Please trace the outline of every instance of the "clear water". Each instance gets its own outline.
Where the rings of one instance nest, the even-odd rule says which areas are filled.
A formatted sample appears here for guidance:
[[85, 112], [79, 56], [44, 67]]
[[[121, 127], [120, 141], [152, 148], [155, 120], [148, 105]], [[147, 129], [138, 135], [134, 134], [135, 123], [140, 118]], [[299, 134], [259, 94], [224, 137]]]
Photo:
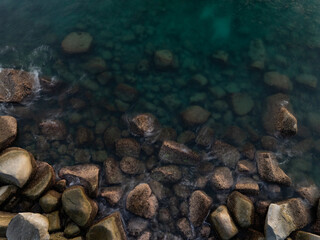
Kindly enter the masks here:
[[[38, 0], [23, 0], [17, 1], [1, 0], [0, 5], [0, 66], [36, 71], [42, 76], [54, 79], [58, 84], [49, 91], [41, 88], [36, 98], [21, 105], [1, 104], [1, 114], [11, 114], [19, 119], [19, 134], [16, 144], [28, 149], [40, 160], [48, 161], [56, 166], [75, 164], [73, 153], [59, 153], [58, 149], [60, 145], [74, 146], [76, 130], [82, 126], [94, 131], [96, 124], [100, 122], [126, 130], [126, 125], [122, 122], [123, 116], [141, 112], [151, 112], [158, 118], [162, 125], [175, 129], [178, 135], [187, 129], [197, 132], [199, 128], [189, 128], [183, 125], [179, 113], [190, 105], [200, 105], [213, 114], [208, 123], [215, 131], [215, 138], [222, 139], [227, 128], [234, 125], [238, 126], [248, 133], [248, 126], [260, 137], [266, 135], [261, 119], [265, 108], [264, 102], [266, 97], [277, 92], [263, 83], [263, 73], [267, 71], [277, 71], [290, 77], [295, 88], [289, 93], [295, 116], [298, 118], [299, 127], [309, 134], [286, 140], [279, 139], [278, 158], [286, 172], [297, 182], [306, 179], [320, 184], [319, 171], [319, 153], [317, 149], [317, 141], [320, 136], [309, 124], [308, 117], [310, 113], [320, 113], [318, 101], [320, 100], [319, 88], [310, 89], [294, 81], [299, 74], [308, 73], [320, 78], [320, 2], [313, 0], [293, 1], [267, 0], [182, 1], [112, 0], [72, 0], [68, 1], [52, 0], [45, 2]], [[49, 151], [38, 142], [41, 136], [37, 126], [44, 119], [61, 119], [66, 123], [70, 137], [65, 141], [49, 142]], [[73, 56], [65, 55], [61, 49], [61, 42], [66, 35], [74, 31], [88, 31], [93, 37], [93, 46], [89, 53]], [[125, 111], [110, 111], [106, 106], [115, 104], [116, 100], [114, 89], [118, 83], [125, 83], [137, 89], [139, 93], [138, 100], [126, 106]], [[153, 65], [153, 52], [159, 49], [169, 49], [178, 59], [180, 67], [171, 71], [159, 71]], [[250, 95], [254, 101], [254, 108], [246, 117], [240, 117], [233, 113], [230, 99], [231, 93], [244, 92]], [[105, 85], [101, 85], [94, 74], [89, 73], [82, 65], [90, 59], [97, 56], [103, 58], [107, 65], [107, 71], [114, 77]], [[266, 54], [265, 69], [260, 71], [250, 69], [250, 43], [256, 39], [262, 40]], [[103, 133], [94, 134], [95, 142], [75, 148], [85, 149], [93, 156], [96, 151], [105, 150], [103, 143]], [[227, 106], [219, 109], [214, 103], [217, 99], [209, 89], [215, 87], [221, 87], [226, 93], [220, 100]], [[212, 54], [222, 49], [229, 54], [228, 64], [222, 64], [213, 60]], [[306, 138], [311, 139], [309, 144], [315, 144], [304, 153], [293, 151], [296, 144]], [[72, 107], [69, 100], [76, 97], [85, 101], [86, 106], [79, 110]], [[205, 87], [191, 79], [196, 74], [203, 74], [209, 81]], [[150, 66], [145, 72], [138, 69], [142, 60], [150, 62]], [[261, 149], [260, 141], [253, 141], [248, 138], [257, 149]], [[106, 149], [108, 156], [114, 155], [113, 150]], [[184, 179], [192, 185], [193, 177]], [[81, 120], [76, 122], [72, 121], [76, 116]], [[141, 181], [132, 179], [134, 183]]]

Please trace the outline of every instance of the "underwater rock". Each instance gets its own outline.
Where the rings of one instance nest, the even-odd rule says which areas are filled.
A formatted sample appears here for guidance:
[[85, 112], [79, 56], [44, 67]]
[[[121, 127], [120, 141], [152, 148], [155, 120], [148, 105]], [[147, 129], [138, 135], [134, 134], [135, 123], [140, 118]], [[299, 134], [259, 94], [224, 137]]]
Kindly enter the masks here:
[[0, 150], [4, 149], [5, 148], [11, 144], [15, 139], [17, 135], [17, 121], [14, 117], [10, 116], [0, 116], [0, 133], [1, 131], [0, 140]]
[[175, 184], [173, 187], [173, 188], [175, 195], [181, 198], [187, 199], [191, 194], [191, 187], [187, 185], [180, 182], [180, 183]]
[[286, 108], [282, 107], [281, 106], [277, 119], [277, 129], [283, 137], [290, 137], [296, 135], [297, 131], [298, 131], [297, 126], [297, 120]]
[[103, 58], [99, 57], [93, 57], [95, 58], [90, 58], [84, 65], [84, 69], [85, 69], [89, 72], [93, 74], [96, 74], [104, 72], [106, 69], [107, 68], [106, 63]]
[[265, 66], [266, 56], [266, 50], [263, 41], [260, 39], [255, 39], [250, 42], [250, 45], [248, 54], [251, 60], [251, 67], [261, 70], [263, 70]]
[[159, 159], [162, 161], [175, 164], [188, 165], [195, 165], [199, 163], [201, 159], [200, 155], [197, 153], [193, 151], [184, 145], [173, 141], [164, 141], [160, 149], [159, 154]]
[[185, 123], [190, 126], [202, 124], [206, 122], [211, 114], [210, 112], [199, 106], [195, 105], [189, 107], [181, 113], [182, 118]]
[[96, 197], [98, 193], [99, 181], [99, 175], [100, 169], [98, 165], [92, 164], [80, 164], [82, 165], [67, 166], [60, 169], [58, 174], [60, 178], [64, 178], [70, 183], [83, 186], [92, 197]]
[[221, 205], [214, 211], [209, 215], [209, 219], [211, 222], [214, 228], [222, 240], [228, 240], [235, 236], [238, 232], [238, 230], [231, 217], [226, 206], [222, 205]]
[[129, 119], [129, 129], [132, 134], [144, 137], [147, 137], [154, 136], [160, 133], [161, 127], [159, 122], [157, 118], [153, 115], [149, 113], [145, 113], [143, 114], [139, 114], [134, 117], [131, 119]]
[[246, 143], [245, 144], [241, 146], [240, 151], [242, 155], [250, 160], [253, 160], [255, 155], [256, 150], [255, 146], [252, 143], [248, 142]]
[[131, 103], [132, 102], [136, 101], [138, 98], [139, 92], [133, 87], [123, 83], [121, 83], [117, 85], [114, 91], [114, 93], [117, 97], [118, 98], [122, 101]]
[[120, 157], [128, 157], [139, 158], [141, 148], [140, 145], [135, 139], [131, 138], [123, 138], [116, 141], [116, 154]]
[[150, 231], [146, 231], [136, 240], [150, 240], [152, 235]]
[[223, 137], [225, 140], [229, 142], [238, 146], [242, 146], [247, 139], [247, 133], [243, 130], [237, 126], [231, 126], [227, 128]]
[[114, 148], [115, 146], [115, 142], [121, 138], [121, 130], [117, 127], [113, 126], [115, 127], [111, 127], [107, 128], [104, 134], [104, 142], [106, 147], [110, 148]]
[[171, 51], [164, 49], [163, 50], [159, 50], [155, 51], [154, 56], [154, 63], [156, 67], [157, 68], [162, 70], [176, 68], [178, 64], [176, 59], [175, 59], [173, 54]]
[[76, 143], [79, 145], [87, 144], [92, 142], [94, 140], [94, 136], [93, 132], [89, 129], [85, 127], [80, 127], [77, 129], [76, 136]]
[[6, 237], [6, 234], [7, 228], [9, 224], [13, 217], [14, 217], [18, 214], [14, 213], [12, 213], [0, 211], [0, 238], [5, 237]]
[[36, 76], [32, 73], [20, 70], [10, 69], [2, 69], [0, 72], [0, 82], [1, 86], [0, 91], [0, 102], [11, 102], [18, 103], [24, 100], [25, 98], [33, 93], [33, 88], [34, 88], [36, 84], [36, 79], [35, 81]]
[[49, 227], [48, 231], [51, 232], [55, 232], [61, 230], [61, 223], [59, 213], [59, 211], [56, 211], [49, 213], [43, 215], [48, 218], [49, 223]]
[[215, 141], [211, 148], [212, 152], [211, 152], [214, 157], [215, 157], [220, 161], [226, 166], [232, 169], [233, 169], [236, 167], [237, 163], [241, 156], [238, 150], [234, 147], [224, 142], [218, 140], [216, 141]]
[[311, 88], [316, 88], [317, 86], [317, 82], [318, 80], [316, 76], [309, 74], [301, 74], [296, 77], [296, 81], [299, 83]]
[[225, 63], [227, 63], [228, 62], [229, 54], [226, 52], [222, 50], [220, 50], [216, 51], [216, 52], [212, 54], [212, 59], [218, 62]]
[[311, 129], [312, 130], [319, 134], [320, 134], [320, 123], [319, 125], [320, 119], [320, 114], [316, 112], [309, 112], [307, 116], [307, 118], [309, 125]]
[[83, 53], [87, 52], [90, 48], [92, 43], [93, 38], [92, 37], [89, 33], [83, 32], [72, 32], [65, 37], [61, 44], [62, 48], [65, 53], [72, 54]]
[[177, 141], [178, 143], [185, 144], [192, 142], [196, 137], [195, 133], [189, 130], [183, 132], [178, 136]]
[[121, 217], [121, 215], [119, 211], [117, 211], [104, 218], [97, 223], [91, 226], [87, 234], [86, 235], [86, 239], [89, 240], [112, 239], [123, 240], [127, 240], [126, 236], [122, 222]]
[[239, 226], [243, 228], [247, 228], [253, 224], [254, 216], [254, 206], [251, 200], [246, 196], [236, 191], [233, 191], [228, 197], [227, 201], [227, 205], [228, 209], [234, 217]]
[[41, 133], [47, 137], [47, 139], [52, 140], [65, 140], [67, 134], [67, 130], [65, 124], [60, 120], [52, 120], [48, 119], [43, 121], [39, 124], [40, 130], [41, 128]]
[[123, 157], [120, 162], [120, 168], [124, 173], [133, 175], [135, 174], [139, 174], [143, 172], [144, 170], [144, 166], [143, 162], [142, 162], [135, 158], [131, 157]]
[[124, 177], [120, 169], [119, 164], [114, 158], [107, 158], [104, 163], [105, 175], [105, 180], [106, 184], [121, 184], [123, 181]]
[[166, 166], [158, 167], [152, 170], [151, 177], [157, 181], [165, 183], [171, 182], [172, 183], [179, 181], [181, 179], [182, 175], [181, 171], [179, 167], [174, 165], [170, 165]]
[[240, 160], [237, 165], [237, 168], [239, 172], [247, 173], [251, 174], [256, 172], [256, 167], [253, 163], [253, 162], [246, 160]]
[[256, 154], [256, 158], [258, 170], [259, 174], [262, 179], [266, 181], [285, 185], [289, 186], [291, 185], [291, 181], [290, 177], [287, 176], [279, 166], [279, 165], [274, 154], [271, 152], [258, 151]]
[[211, 128], [207, 126], [203, 126], [198, 133], [196, 138], [195, 140], [196, 144], [205, 147], [210, 147], [214, 139], [214, 130]]
[[101, 197], [105, 198], [110, 205], [113, 206], [117, 204], [120, 200], [123, 194], [123, 189], [121, 187], [115, 186], [113, 187], [105, 187], [100, 190], [100, 193]]
[[160, 132], [160, 133], [157, 137], [157, 141], [160, 142], [167, 141], [172, 140], [170, 141], [175, 141], [177, 137], [177, 133], [176, 130], [170, 127], [163, 127]]
[[96, 203], [87, 196], [83, 187], [81, 186], [74, 186], [65, 190], [62, 195], [62, 206], [65, 212], [70, 218], [73, 221], [79, 226], [81, 227], [85, 227], [90, 226], [97, 213], [98, 209], [98, 207]]
[[235, 93], [233, 94], [232, 95], [231, 100], [234, 112], [239, 115], [242, 116], [247, 114], [251, 111], [254, 106], [254, 102], [253, 100], [248, 94], [244, 93]]
[[253, 179], [248, 177], [239, 177], [235, 185], [235, 190], [239, 191], [239, 192], [247, 194], [258, 195], [259, 193], [259, 186], [257, 182]]
[[36, 164], [32, 154], [22, 148], [12, 147], [3, 151], [0, 156], [0, 182], [6, 184], [12, 184], [20, 188], [24, 186], [31, 176], [36, 168]]
[[204, 86], [208, 83], [208, 79], [204, 76], [201, 74], [197, 74], [193, 76], [192, 76], [191, 80], [197, 84], [201, 85], [199, 86]]
[[263, 136], [261, 139], [261, 143], [264, 150], [275, 151], [277, 147], [278, 142], [276, 138], [271, 136]]
[[153, 194], [151, 189], [148, 184], [144, 183], [138, 185], [132, 190], [129, 193], [126, 200], [126, 209], [131, 212], [139, 216], [146, 218], [152, 218], [156, 215], [158, 207], [158, 202], [156, 196]]
[[46, 194], [39, 199], [39, 204], [42, 210], [46, 213], [48, 213], [53, 212], [53, 211], [58, 209], [60, 202], [62, 194], [53, 190], [49, 190]]
[[188, 239], [192, 239], [194, 236], [191, 226], [187, 218], [182, 218], [177, 221], [177, 227], [180, 232]]
[[232, 173], [230, 169], [226, 167], [216, 167], [213, 172], [213, 174], [211, 180], [212, 185], [216, 188], [221, 190], [225, 190], [230, 189], [233, 185], [234, 182], [233, 179]]
[[127, 229], [130, 235], [136, 237], [138, 237], [147, 227], [149, 222], [148, 221], [148, 220], [136, 217], [130, 219], [128, 225], [127, 224]]
[[213, 201], [211, 197], [210, 197], [204, 192], [199, 190], [192, 192], [189, 202], [189, 219], [192, 224], [196, 227], [200, 226], [203, 222], [207, 216], [210, 209]]
[[294, 240], [320, 240], [320, 235], [318, 235], [311, 233], [303, 231], [297, 231], [294, 235]]
[[281, 74], [277, 72], [268, 72], [264, 74], [264, 82], [268, 85], [278, 90], [287, 92], [292, 90], [293, 89], [293, 85], [288, 76]]
[[296, 192], [303, 198], [312, 206], [316, 206], [316, 205], [318, 202], [320, 195], [320, 191], [316, 184], [307, 183], [309, 184], [306, 186], [301, 186], [297, 187]]
[[297, 198], [293, 198], [281, 202], [275, 203], [270, 204], [268, 209], [267, 216], [265, 222], [265, 235], [266, 239], [275, 240], [282, 240], [289, 236], [291, 232], [302, 228], [306, 226], [310, 221], [310, 212], [306, 207], [301, 199]]
[[48, 218], [40, 214], [35, 213], [23, 212], [25, 213], [20, 213], [15, 216], [11, 221], [8, 226], [6, 233], [6, 237], [9, 239], [17, 239], [32, 240], [36, 239], [43, 240], [49, 240], [49, 232], [48, 234], [49, 223]]

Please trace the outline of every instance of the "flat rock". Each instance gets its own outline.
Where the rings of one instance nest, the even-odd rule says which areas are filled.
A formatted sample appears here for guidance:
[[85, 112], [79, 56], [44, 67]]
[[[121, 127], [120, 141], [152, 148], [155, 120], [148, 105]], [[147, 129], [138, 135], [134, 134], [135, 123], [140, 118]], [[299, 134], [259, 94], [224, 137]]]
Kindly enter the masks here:
[[83, 32], [72, 32], [65, 37], [61, 45], [64, 52], [70, 54], [84, 53], [88, 51], [90, 49], [92, 42], [93, 38], [92, 37], [89, 33]]
[[184, 122], [188, 125], [192, 126], [193, 125], [197, 125], [205, 123], [208, 119], [211, 114], [210, 113], [210, 112], [199, 106], [195, 105], [189, 107], [181, 113], [182, 118]]
[[6, 237], [6, 232], [9, 224], [13, 217], [14, 217], [18, 214], [14, 213], [4, 212], [0, 211], [0, 237]]
[[242, 193], [254, 195], [258, 195], [259, 193], [259, 186], [257, 182], [253, 179], [249, 177], [239, 177], [235, 185], [235, 190], [236, 190]]
[[0, 133], [1, 131], [0, 138], [0, 150], [4, 149], [5, 148], [11, 144], [15, 139], [17, 135], [17, 121], [14, 117], [8, 116], [0, 116]]
[[175, 165], [170, 165], [166, 166], [158, 167], [152, 170], [151, 177], [157, 181], [167, 183], [169, 182], [173, 183], [178, 181], [181, 179], [182, 175], [181, 171], [179, 167]]
[[293, 85], [289, 78], [285, 75], [281, 74], [277, 72], [268, 72], [264, 74], [264, 82], [268, 85], [278, 90], [283, 91], [290, 91], [293, 89]]
[[159, 134], [161, 127], [159, 122], [157, 118], [153, 115], [149, 113], [145, 113], [143, 114], [139, 114], [129, 120], [129, 128], [131, 133], [135, 135], [146, 137], [154, 136], [155, 135]]
[[90, 225], [95, 217], [97, 213], [98, 209], [97, 204], [87, 196], [83, 187], [81, 186], [74, 186], [65, 190], [62, 195], [62, 206], [67, 215], [78, 225], [81, 227], [85, 227]]
[[20, 188], [24, 186], [29, 179], [33, 172], [36, 167], [36, 164], [32, 154], [21, 148], [13, 147], [7, 149], [1, 153], [0, 158], [0, 182], [7, 184], [12, 184]]
[[40, 214], [34, 213], [24, 212], [26, 213], [20, 213], [13, 217], [8, 226], [6, 233], [6, 237], [9, 239], [16, 239], [33, 240], [37, 239], [42, 240], [49, 240], [49, 232], [48, 234], [49, 223], [48, 219], [44, 216]]
[[234, 182], [231, 170], [229, 168], [225, 167], [218, 167], [214, 169], [213, 174], [211, 180], [212, 185], [216, 188], [222, 190], [230, 189], [233, 185]]
[[226, 166], [233, 169], [236, 167], [237, 163], [241, 156], [238, 150], [234, 147], [224, 142], [218, 140], [216, 141], [215, 141], [211, 149], [212, 151], [212, 155], [218, 159], [220, 161]]
[[203, 222], [207, 216], [211, 207], [213, 201], [211, 197], [210, 197], [204, 192], [199, 190], [192, 192], [189, 202], [189, 219], [192, 224], [196, 227], [200, 226]]
[[252, 109], [254, 107], [254, 103], [252, 99], [248, 94], [244, 93], [234, 93], [231, 98], [233, 109], [235, 113], [241, 116], [248, 114]]
[[123, 189], [121, 187], [115, 186], [113, 187], [106, 187], [101, 189], [101, 191], [100, 195], [106, 199], [110, 205], [114, 206], [115, 205], [119, 202], [123, 194]]

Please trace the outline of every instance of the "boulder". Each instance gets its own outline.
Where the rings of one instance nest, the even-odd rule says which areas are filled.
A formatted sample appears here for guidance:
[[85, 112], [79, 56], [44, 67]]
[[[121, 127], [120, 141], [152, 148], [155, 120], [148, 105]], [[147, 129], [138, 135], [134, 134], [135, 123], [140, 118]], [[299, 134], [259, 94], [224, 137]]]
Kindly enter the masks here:
[[210, 112], [199, 106], [195, 105], [189, 107], [181, 113], [182, 119], [186, 124], [191, 126], [195, 125], [199, 125], [205, 123], [208, 119], [211, 114], [210, 113]]
[[182, 218], [177, 221], [177, 227], [182, 234], [184, 235], [186, 239], [192, 239], [194, 238], [194, 234], [191, 226], [187, 218]]
[[276, 90], [285, 91], [290, 91], [293, 89], [293, 85], [288, 76], [281, 74], [277, 72], [268, 72], [264, 74], [264, 82], [268, 85], [276, 89]]
[[182, 175], [181, 171], [179, 167], [175, 165], [170, 165], [166, 166], [158, 167], [152, 170], [151, 177], [157, 181], [167, 183], [169, 182], [173, 183], [178, 181], [181, 179]]
[[229, 168], [225, 167], [216, 167], [213, 172], [213, 174], [211, 180], [212, 185], [216, 188], [220, 190], [224, 190], [229, 189], [232, 187], [234, 182], [231, 170]]
[[6, 184], [12, 184], [20, 188], [24, 186], [31, 176], [36, 168], [36, 164], [32, 154], [22, 148], [12, 147], [13, 148], [8, 148], [0, 154], [0, 182]]
[[212, 198], [208, 196], [205, 192], [198, 190], [193, 192], [190, 198], [189, 203], [189, 219], [192, 224], [196, 227], [200, 226], [206, 218], [208, 214], [212, 204]]
[[11, 144], [15, 139], [17, 135], [17, 121], [14, 117], [8, 116], [0, 116], [0, 133], [1, 131], [0, 138], [0, 150], [4, 149], [5, 148]]
[[172, 141], [164, 141], [160, 149], [159, 154], [159, 159], [162, 161], [170, 163], [185, 165], [195, 165], [199, 163], [201, 159], [200, 155], [197, 153], [193, 151], [186, 146], [182, 144]]
[[131, 138], [121, 138], [123, 139], [119, 139], [116, 143], [116, 154], [120, 157], [128, 157], [139, 158], [141, 148], [140, 145], [135, 139]]
[[0, 211], [0, 238], [2, 237], [6, 237], [6, 232], [9, 224], [13, 217], [14, 217], [18, 214], [14, 213], [4, 212]]
[[242, 116], [247, 114], [251, 111], [254, 106], [254, 102], [250, 96], [248, 94], [244, 93], [234, 93], [231, 98], [233, 109], [236, 114]]
[[143, 114], [139, 114], [134, 117], [131, 119], [129, 119], [129, 129], [132, 134], [135, 135], [146, 137], [154, 136], [159, 134], [161, 129], [160, 123], [159, 122], [157, 118], [153, 115], [149, 113], [145, 113]]
[[65, 212], [71, 219], [73, 221], [78, 225], [81, 227], [86, 227], [90, 225], [95, 217], [97, 213], [98, 209], [97, 204], [87, 196], [83, 187], [81, 186], [74, 186], [65, 190], [62, 195], [62, 206]]
[[146, 218], [152, 218], [156, 215], [158, 207], [158, 203], [157, 199], [153, 193], [152, 195], [152, 191], [148, 184], [143, 183], [138, 185], [134, 188], [134, 189], [130, 191], [127, 197], [126, 204], [126, 209], [131, 212], [139, 216]]
[[138, 159], [131, 157], [123, 157], [120, 162], [120, 168], [124, 173], [133, 175], [136, 174], [141, 174], [144, 170], [144, 166], [143, 162], [138, 160]]
[[68, 54], [72, 54], [83, 53], [87, 52], [90, 48], [92, 43], [93, 38], [92, 37], [89, 33], [83, 32], [72, 32], [65, 37], [61, 45], [64, 52]]
[[32, 73], [20, 70], [10, 69], [2, 69], [0, 72], [0, 82], [1, 86], [0, 91], [0, 102], [11, 102], [18, 103], [24, 100], [28, 96], [32, 94], [34, 89], [36, 85], [36, 75]]
[[234, 147], [224, 142], [217, 140], [216, 140], [213, 145], [211, 149], [212, 151], [212, 155], [218, 159], [220, 161], [226, 166], [232, 169], [233, 169], [236, 167], [237, 163], [241, 156], [238, 150]]
[[123, 194], [123, 189], [120, 187], [115, 186], [113, 187], [105, 187], [101, 189], [101, 194], [100, 192], [101, 197], [105, 198], [109, 204], [113, 206], [117, 204], [120, 200]]
[[297, 120], [285, 107], [281, 107], [278, 113], [276, 129], [283, 137], [290, 137], [296, 135], [298, 130], [297, 125]]
[[42, 209], [45, 213], [49, 213], [54, 211], [54, 210], [58, 209], [60, 203], [61, 197], [61, 193], [57, 192], [53, 190], [49, 190], [46, 194], [39, 199], [39, 204]]
[[16, 239], [33, 240], [37, 239], [42, 240], [49, 240], [49, 232], [48, 234], [49, 223], [48, 219], [44, 216], [40, 214], [34, 213], [24, 212], [26, 213], [20, 213], [13, 217], [9, 224], [6, 232], [6, 236], [9, 240], [12, 239]]

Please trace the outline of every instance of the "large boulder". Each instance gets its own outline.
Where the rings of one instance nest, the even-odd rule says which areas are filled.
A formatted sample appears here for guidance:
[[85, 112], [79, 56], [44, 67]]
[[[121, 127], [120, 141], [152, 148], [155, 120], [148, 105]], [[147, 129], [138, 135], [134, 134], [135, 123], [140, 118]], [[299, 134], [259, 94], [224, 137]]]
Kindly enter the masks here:
[[153, 194], [151, 189], [148, 184], [143, 183], [138, 185], [132, 190], [129, 193], [127, 197], [126, 204], [126, 209], [131, 212], [139, 216], [146, 218], [152, 218], [156, 215], [158, 207], [158, 202], [156, 196]]
[[20, 213], [15, 216], [10, 222], [7, 229], [6, 233], [6, 237], [10, 240], [20, 239], [29, 240], [49, 240], [50, 237], [48, 231], [49, 227], [49, 223], [48, 218], [40, 214], [26, 212], [24, 213]]
[[0, 116], [0, 133], [1, 131], [0, 138], [0, 150], [4, 149], [5, 148], [11, 144], [15, 139], [17, 135], [17, 121], [14, 117], [8, 116]]
[[70, 54], [84, 53], [88, 51], [90, 49], [92, 42], [93, 38], [92, 37], [89, 33], [83, 32], [72, 32], [65, 37], [61, 45], [64, 52]]
[[33, 173], [35, 168], [36, 168], [36, 164], [32, 154], [21, 148], [13, 147], [7, 149], [0, 154], [0, 182], [7, 184], [12, 184], [20, 188], [24, 186], [29, 179]]
[[205, 192], [198, 190], [193, 192], [190, 198], [189, 203], [189, 219], [192, 224], [196, 227], [200, 226], [203, 222], [207, 216], [213, 201], [212, 202], [212, 198], [208, 196]]
[[20, 70], [10, 69], [2, 69], [0, 72], [0, 82], [1, 86], [0, 91], [0, 102], [14, 102], [18, 103], [22, 101], [28, 96], [32, 94], [33, 90], [36, 85], [36, 76], [32, 73]]

